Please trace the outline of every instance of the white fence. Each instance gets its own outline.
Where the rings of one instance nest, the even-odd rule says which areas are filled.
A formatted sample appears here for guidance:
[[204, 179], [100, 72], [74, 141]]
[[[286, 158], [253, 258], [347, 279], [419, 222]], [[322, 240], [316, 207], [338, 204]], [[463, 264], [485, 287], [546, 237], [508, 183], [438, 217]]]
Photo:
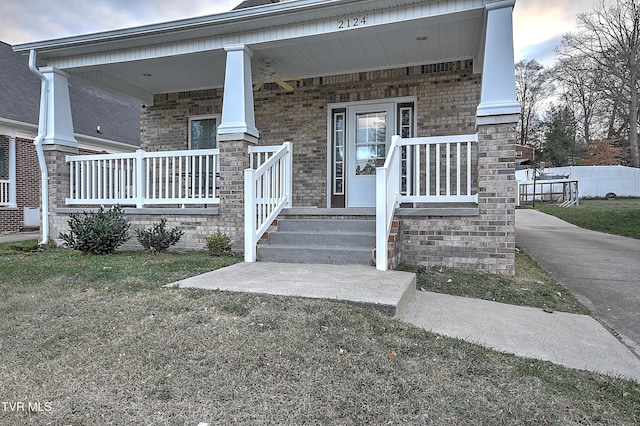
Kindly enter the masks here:
[[292, 146], [291, 142], [286, 142], [280, 147], [263, 147], [259, 150], [264, 154], [268, 154], [268, 159], [263, 161], [255, 170], [252, 168], [245, 170], [245, 262], [255, 262], [257, 253], [257, 242], [282, 210], [284, 208], [291, 207], [292, 197]]
[[[568, 180], [578, 180], [580, 191], [579, 197], [604, 197], [608, 194], [614, 194], [617, 196], [623, 196], [640, 197], [640, 169], [623, 166], [570, 166], [566, 167], [547, 168], [542, 171], [547, 175], [557, 175], [568, 176]], [[532, 184], [534, 171], [531, 169], [527, 170], [520, 170], [516, 172], [516, 178], [520, 184], [527, 183]], [[548, 199], [546, 192], [552, 190], [557, 192], [558, 188], [541, 187], [537, 185], [536, 190], [536, 200]], [[543, 181], [538, 181], [538, 183], [543, 183]]]
[[10, 180], [0, 180], [0, 206], [7, 206], [10, 204], [9, 191], [10, 186], [11, 182]]
[[67, 156], [66, 160], [70, 166], [70, 194], [66, 201], [67, 205], [134, 205], [139, 208], [148, 205], [158, 205], [215, 204], [219, 203], [218, 187], [219, 149], [195, 150], [148, 152], [139, 150], [134, 153]]
[[384, 271], [388, 269], [388, 240], [395, 209], [401, 203], [415, 203], [446, 202], [453, 203], [478, 201], [478, 195], [473, 193], [472, 181], [473, 145], [477, 143], [477, 134], [422, 138], [402, 138], [394, 135], [384, 166], [376, 169], [376, 269]]

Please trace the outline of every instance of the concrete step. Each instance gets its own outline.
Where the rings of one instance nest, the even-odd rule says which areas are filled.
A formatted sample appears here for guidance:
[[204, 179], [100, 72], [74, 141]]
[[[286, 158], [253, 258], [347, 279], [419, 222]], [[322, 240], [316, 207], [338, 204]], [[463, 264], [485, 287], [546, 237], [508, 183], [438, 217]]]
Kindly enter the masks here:
[[375, 227], [376, 225], [374, 220], [351, 219], [278, 219], [278, 231], [307, 232], [327, 232], [340, 233], [344, 232], [361, 233], [371, 233], [375, 234]]
[[372, 247], [367, 248], [349, 247], [327, 246], [278, 245], [264, 244], [258, 246], [257, 253], [257, 260], [263, 262], [293, 263], [346, 265], [345, 264], [373, 265]]
[[375, 233], [333, 232], [315, 232], [283, 231], [279, 230], [269, 234], [269, 245], [274, 246], [278, 245], [319, 246], [346, 247], [366, 247], [371, 248], [375, 247]]
[[373, 265], [373, 250], [375, 246], [375, 221], [358, 219], [286, 219], [277, 220], [277, 230], [268, 232], [268, 240], [266, 244], [259, 244], [257, 252], [257, 260], [266, 262], [320, 264], [328, 264], [341, 265], [350, 264]]

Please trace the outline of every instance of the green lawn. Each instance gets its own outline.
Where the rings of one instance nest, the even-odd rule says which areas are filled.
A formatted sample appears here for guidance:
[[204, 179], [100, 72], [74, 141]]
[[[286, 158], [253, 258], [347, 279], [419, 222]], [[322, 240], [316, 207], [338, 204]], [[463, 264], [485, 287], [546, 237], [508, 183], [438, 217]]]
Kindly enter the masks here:
[[[0, 409], [0, 424], [67, 425], [121, 424], [329, 424], [352, 425], [393, 424], [532, 424], [595, 424], [636, 425], [640, 423], [640, 385], [631, 381], [565, 368], [550, 363], [502, 354], [473, 344], [432, 334], [373, 310], [327, 301], [162, 287], [175, 280], [236, 262], [239, 258], [212, 258], [203, 253], [165, 253], [123, 252], [106, 256], [84, 255], [61, 249], [35, 250], [35, 243], [0, 245], [0, 398], [9, 403], [39, 403], [43, 411]], [[541, 278], [536, 271], [522, 274], [515, 287], [520, 303], [527, 304], [530, 291]], [[456, 280], [472, 282], [477, 276], [441, 271], [440, 283]], [[543, 290], [530, 299], [534, 305], [548, 299]]]
[[640, 198], [616, 198], [614, 199], [585, 199], [580, 201], [580, 206], [575, 207], [563, 208], [556, 205], [536, 203], [535, 209], [554, 216], [583, 228], [633, 238], [640, 239]]

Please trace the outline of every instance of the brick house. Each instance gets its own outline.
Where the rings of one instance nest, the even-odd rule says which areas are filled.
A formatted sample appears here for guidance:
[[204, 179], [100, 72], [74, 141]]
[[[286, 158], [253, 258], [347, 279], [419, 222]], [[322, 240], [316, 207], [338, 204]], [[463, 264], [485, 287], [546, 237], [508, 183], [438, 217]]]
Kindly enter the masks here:
[[[41, 185], [41, 174], [36, 149], [33, 143], [38, 133], [40, 93], [40, 80], [29, 70], [27, 57], [13, 52], [10, 45], [0, 42], [0, 62], [2, 69], [0, 76], [0, 171], [0, 233], [16, 232], [22, 229], [40, 227]], [[91, 85], [71, 79], [69, 83], [69, 93], [74, 105], [73, 112], [74, 133], [80, 151], [84, 153], [108, 152], [112, 153], [134, 151], [139, 143], [138, 103], [134, 99], [116, 95], [100, 90]]]
[[[515, 95], [512, 18], [514, 0], [287, 0], [251, 0], [226, 13], [142, 27], [14, 46], [14, 50], [48, 61], [42, 72], [52, 88], [50, 109], [61, 122], [46, 136], [48, 167], [57, 180], [49, 186], [51, 236], [65, 229], [67, 214], [85, 205], [124, 204], [134, 228], [163, 218], [185, 230], [184, 247], [203, 247], [203, 238], [219, 229], [231, 235], [237, 248], [244, 250], [245, 260], [300, 261], [348, 263], [373, 261], [383, 271], [399, 262], [426, 265], [438, 264], [505, 274], [515, 273], [515, 128], [520, 111]], [[68, 75], [77, 75], [111, 89], [135, 96], [142, 102], [140, 151], [130, 156], [76, 156], [77, 146], [64, 129], [69, 101], [64, 92]]]

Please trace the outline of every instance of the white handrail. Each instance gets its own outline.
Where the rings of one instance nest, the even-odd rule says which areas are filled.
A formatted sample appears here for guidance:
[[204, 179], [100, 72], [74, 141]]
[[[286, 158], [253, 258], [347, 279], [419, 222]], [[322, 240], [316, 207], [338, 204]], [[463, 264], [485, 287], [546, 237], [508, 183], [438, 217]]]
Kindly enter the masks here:
[[291, 142], [285, 142], [278, 150], [266, 151], [274, 153], [256, 169], [249, 168], [245, 170], [245, 262], [255, 262], [257, 255], [257, 242], [282, 210], [291, 206], [292, 202], [292, 146]]
[[67, 156], [66, 160], [70, 167], [70, 191], [66, 203], [70, 205], [98, 205], [111, 204], [134, 205], [139, 208], [148, 205], [166, 204], [171, 205], [198, 204], [219, 204], [218, 186], [219, 156], [219, 149], [207, 149], [205, 150], [191, 150], [148, 152], [140, 149], [134, 153]]
[[383, 271], [388, 270], [388, 241], [396, 207], [397, 207], [400, 194], [400, 181], [401, 177], [400, 160], [401, 156], [399, 146], [400, 137], [396, 135], [392, 137], [392, 142], [383, 167], [376, 168], [376, 269]]

